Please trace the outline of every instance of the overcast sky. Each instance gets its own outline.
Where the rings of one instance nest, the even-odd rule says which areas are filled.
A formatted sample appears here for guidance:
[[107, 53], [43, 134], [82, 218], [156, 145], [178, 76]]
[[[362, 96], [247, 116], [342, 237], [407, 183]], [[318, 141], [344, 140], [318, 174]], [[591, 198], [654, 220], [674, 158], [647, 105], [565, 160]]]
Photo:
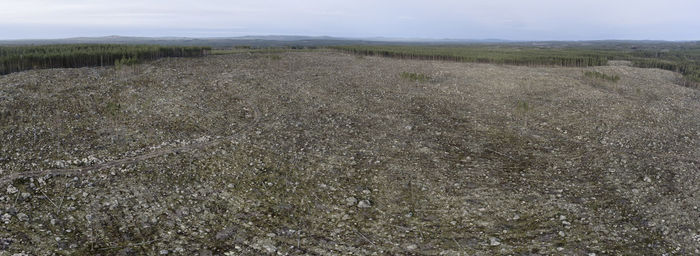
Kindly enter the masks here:
[[308, 0], [287, 1], [271, 0], [226, 1], [218, 0], [0, 0], [0, 39], [53, 38], [118, 35], [137, 36], [227, 37], [249, 35], [297, 35], [355, 37], [381, 37], [475, 39], [545, 40], [643, 39], [664, 40], [700, 40], [700, 0], [478, 0]]

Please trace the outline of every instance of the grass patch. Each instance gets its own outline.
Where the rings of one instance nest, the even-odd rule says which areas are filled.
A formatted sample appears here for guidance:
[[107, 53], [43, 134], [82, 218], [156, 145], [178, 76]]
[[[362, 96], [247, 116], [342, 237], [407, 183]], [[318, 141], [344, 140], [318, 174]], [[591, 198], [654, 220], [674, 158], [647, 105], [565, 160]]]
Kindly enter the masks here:
[[276, 61], [279, 60], [283, 59], [282, 58], [280, 55], [272, 54], [268, 55], [265, 55], [265, 58]]
[[424, 82], [429, 80], [430, 78], [429, 76], [421, 73], [403, 72], [400, 74], [401, 78], [407, 79], [416, 82]]
[[122, 108], [121, 104], [114, 102], [108, 102], [104, 110], [104, 112], [112, 116], [116, 116], [122, 109]]
[[594, 71], [586, 71], [584, 74], [585, 77], [597, 79], [604, 80], [615, 83], [619, 81], [620, 79], [620, 77], [616, 75], [608, 75], [600, 72]]

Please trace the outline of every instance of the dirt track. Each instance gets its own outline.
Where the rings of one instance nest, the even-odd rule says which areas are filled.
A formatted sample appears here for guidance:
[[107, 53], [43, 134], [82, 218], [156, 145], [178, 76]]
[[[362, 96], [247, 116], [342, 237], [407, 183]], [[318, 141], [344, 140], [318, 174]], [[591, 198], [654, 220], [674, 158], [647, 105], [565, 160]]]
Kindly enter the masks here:
[[[679, 75], [665, 71], [618, 66], [590, 68], [622, 77], [618, 84], [584, 77], [584, 69], [505, 66], [360, 57], [333, 52], [319, 51], [264, 54], [240, 54], [191, 59], [169, 59], [123, 69], [95, 68], [30, 71], [0, 77], [0, 180], [2, 184], [0, 249], [11, 252], [92, 254], [225, 254], [402, 254], [435, 255], [550, 254], [696, 254], [700, 248], [700, 162], [700, 92], [673, 84]], [[429, 81], [411, 81], [400, 77], [402, 71], [429, 75]]]

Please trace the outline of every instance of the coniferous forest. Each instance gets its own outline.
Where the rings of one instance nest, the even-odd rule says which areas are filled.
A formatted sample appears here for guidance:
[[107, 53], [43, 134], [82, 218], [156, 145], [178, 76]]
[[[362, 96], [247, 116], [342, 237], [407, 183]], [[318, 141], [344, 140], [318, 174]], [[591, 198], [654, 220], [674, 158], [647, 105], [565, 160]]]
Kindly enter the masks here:
[[606, 65], [608, 60], [605, 56], [593, 51], [579, 50], [539, 49], [531, 48], [525, 49], [505, 47], [479, 46], [341, 46], [332, 48], [357, 54], [404, 58], [410, 59], [443, 60], [513, 65], [534, 66], [553, 66], [582, 67]]
[[0, 46], [0, 75], [32, 69], [53, 68], [72, 68], [94, 66], [106, 66], [118, 64], [132, 64], [165, 57], [197, 57], [206, 55], [212, 49], [208, 47], [200, 47], [190, 46], [184, 47], [147, 45], [125, 45], [103, 44], [72, 44], [68, 45], [17, 46]]
[[[607, 65], [609, 60], [630, 60], [633, 66], [645, 68], [657, 68], [681, 73], [687, 82], [696, 85], [700, 82], [700, 46], [689, 44], [650, 45], [639, 47], [620, 47], [613, 44], [599, 44], [592, 47], [577, 46], [569, 47], [536, 47], [519, 45], [496, 44], [492, 45], [456, 45], [452, 46], [424, 45], [373, 45], [329, 46], [333, 49], [358, 54], [411, 59], [440, 60], [530, 66], [548, 66], [583, 67]], [[68, 68], [133, 64], [165, 57], [199, 57], [211, 53], [211, 47], [201, 46], [122, 45], [114, 44], [58, 44], [56, 45], [19, 46], [0, 46], [0, 75], [32, 69], [53, 68]]]
[[613, 44], [590, 47], [579, 46], [575, 47], [538, 47], [501, 44], [503, 45], [476, 45], [442, 46], [373, 46], [363, 45], [330, 47], [331, 48], [359, 55], [369, 55], [410, 59], [440, 60], [530, 66], [548, 66], [583, 67], [607, 65], [609, 60], [621, 60], [630, 61], [633, 66], [645, 68], [657, 68], [682, 73], [687, 83], [696, 84], [700, 82], [700, 46], [677, 44], [662, 45], [665, 47], [657, 50], [660, 46], [651, 44], [647, 46], [636, 47], [618, 47]]

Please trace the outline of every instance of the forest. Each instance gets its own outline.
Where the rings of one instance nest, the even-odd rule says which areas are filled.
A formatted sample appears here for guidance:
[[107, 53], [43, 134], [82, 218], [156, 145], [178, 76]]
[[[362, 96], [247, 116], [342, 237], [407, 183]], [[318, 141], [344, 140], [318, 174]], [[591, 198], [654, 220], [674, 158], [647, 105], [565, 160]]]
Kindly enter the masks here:
[[197, 47], [193, 46], [181, 47], [173, 46], [139, 45], [93, 44], [70, 44], [64, 45], [20, 46], [0, 46], [0, 75], [32, 69], [55, 68], [71, 68], [95, 66], [106, 66], [120, 64], [133, 64], [165, 57], [197, 57], [206, 55], [211, 51], [211, 47]]
[[[346, 45], [328, 46], [328, 48], [355, 54], [411, 59], [436, 60], [501, 64], [505, 65], [583, 67], [607, 65], [609, 60], [621, 60], [630, 61], [633, 66], [645, 68], [657, 68], [682, 73], [685, 79], [681, 82], [688, 86], [697, 87], [700, 82], [700, 43], [672, 43], [592, 42], [588, 43], [540, 42], [538, 43], [504, 43], [482, 44], [440, 45]], [[213, 48], [205, 46], [178, 46], [119, 44], [54, 44], [56, 45], [0, 46], [0, 75], [32, 69], [51, 68], [68, 68], [133, 64], [165, 57], [196, 57], [211, 54]]]
[[595, 66], [606, 65], [608, 60], [605, 56], [594, 51], [584, 50], [574, 50], [546, 49], [511, 47], [491, 46], [337, 46], [332, 48], [356, 54], [413, 59], [436, 60], [443, 60], [514, 65], [537, 66], [556, 66], [579, 67]]
[[683, 74], [686, 85], [696, 86], [700, 81], [700, 46], [693, 44], [643, 44], [639, 45], [625, 44], [595, 43], [590, 46], [562, 46], [558, 43], [551, 46], [535, 46], [520, 44], [502, 44], [484, 45], [480, 44], [447, 46], [371, 46], [364, 45], [336, 46], [330, 48], [342, 51], [357, 54], [411, 59], [438, 60], [530, 66], [548, 66], [583, 67], [607, 65], [609, 60], [621, 60], [630, 61], [633, 66], [644, 68], [657, 68], [677, 72]]

